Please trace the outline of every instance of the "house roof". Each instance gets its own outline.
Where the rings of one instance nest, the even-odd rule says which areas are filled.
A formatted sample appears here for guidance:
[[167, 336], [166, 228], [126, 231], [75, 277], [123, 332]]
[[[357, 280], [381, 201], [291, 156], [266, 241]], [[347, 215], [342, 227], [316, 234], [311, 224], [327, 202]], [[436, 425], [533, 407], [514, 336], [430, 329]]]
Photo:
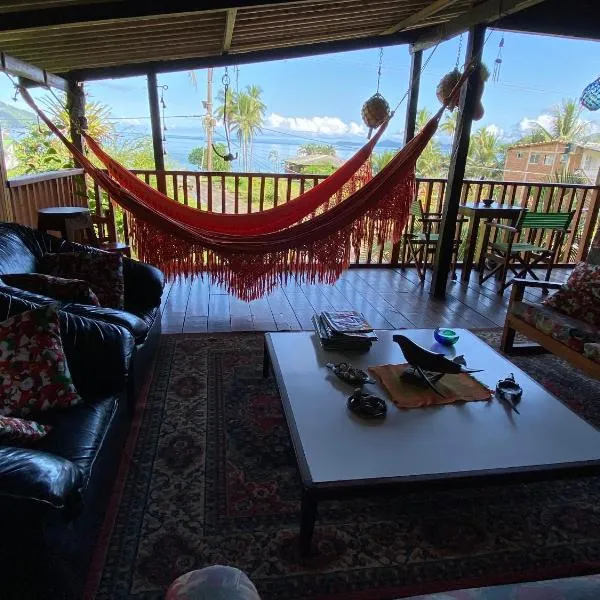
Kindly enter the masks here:
[[[521, 149], [528, 148], [534, 148], [546, 145], [550, 145], [554, 144], [567, 146], [566, 145], [570, 143], [560, 140], [551, 140], [547, 141], [528, 143], [513, 144], [506, 149], [512, 149], [517, 148]], [[600, 143], [572, 143], [572, 149], [580, 148], [585, 149], [596, 151], [600, 151]]]
[[415, 43], [419, 47], [426, 47], [453, 36], [476, 23], [506, 24], [506, 28], [530, 30], [540, 24], [544, 32], [597, 37], [598, 8], [596, 0], [570, 0], [568, 15], [564, 15], [562, 0], [467, 0], [206, 0], [87, 0], [0, 0], [0, 51], [52, 72], [81, 80], [117, 76], [141, 75], [151, 71], [162, 72], [299, 56], [404, 43]]
[[344, 160], [339, 157], [326, 154], [314, 154], [310, 155], [305, 155], [293, 157], [285, 160], [286, 165], [295, 165], [303, 167], [318, 165], [329, 165], [337, 167], [343, 164]]

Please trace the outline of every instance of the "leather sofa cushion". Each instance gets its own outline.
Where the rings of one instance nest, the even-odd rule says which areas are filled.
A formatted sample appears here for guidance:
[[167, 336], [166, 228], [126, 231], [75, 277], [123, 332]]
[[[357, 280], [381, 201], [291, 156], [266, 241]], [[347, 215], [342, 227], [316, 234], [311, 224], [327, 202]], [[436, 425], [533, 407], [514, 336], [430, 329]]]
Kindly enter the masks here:
[[78, 304], [69, 304], [64, 306], [64, 310], [70, 313], [86, 317], [90, 319], [118, 325], [128, 330], [135, 338], [136, 344], [143, 343], [148, 333], [149, 327], [148, 323], [143, 319], [132, 313], [125, 311], [104, 307], [100, 307]]
[[118, 398], [114, 396], [99, 401], [85, 403], [69, 409], [45, 414], [38, 421], [52, 426], [52, 430], [38, 443], [37, 448], [70, 461], [80, 469], [83, 475], [84, 487], [89, 478], [97, 455], [101, 449], [104, 438], [117, 409]]
[[0, 507], [17, 504], [21, 508], [26, 509], [30, 502], [42, 506], [60, 509], [65, 507], [69, 503], [69, 499], [78, 494], [84, 483], [83, 472], [72, 462], [62, 457], [53, 455], [38, 449], [32, 449], [7, 446], [0, 446]]

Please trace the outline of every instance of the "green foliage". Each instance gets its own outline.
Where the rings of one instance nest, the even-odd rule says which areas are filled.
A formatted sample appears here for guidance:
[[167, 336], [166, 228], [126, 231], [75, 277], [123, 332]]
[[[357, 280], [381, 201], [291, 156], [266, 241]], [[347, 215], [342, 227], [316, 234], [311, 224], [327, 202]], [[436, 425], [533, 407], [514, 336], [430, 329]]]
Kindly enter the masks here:
[[450, 136], [454, 136], [457, 128], [458, 116], [459, 111], [456, 109], [448, 113], [447, 113], [445, 118], [442, 122], [440, 126], [440, 130]]
[[15, 168], [10, 171], [10, 176], [51, 171], [71, 167], [72, 163], [70, 155], [62, 143], [46, 128], [41, 128], [36, 124], [31, 124], [27, 134], [12, 144], [17, 164]]
[[112, 138], [109, 142], [104, 144], [104, 149], [109, 155], [129, 169], [133, 169], [154, 170], [155, 168], [152, 139], [148, 136], [133, 140], [129, 139]]
[[381, 152], [373, 154], [372, 157], [372, 166], [374, 174], [380, 172], [383, 167], [389, 163], [394, 156], [395, 156], [396, 152], [392, 150], [386, 150]]
[[330, 164], [321, 164], [317, 163], [309, 166], [302, 167], [301, 171], [303, 175], [304, 174], [325, 175], [329, 175], [334, 172], [338, 168]]
[[434, 138], [430, 141], [418, 159], [416, 165], [416, 172], [418, 176], [435, 178], [445, 176], [447, 171], [447, 162], [449, 157], [442, 152], [440, 145]]
[[467, 178], [491, 180], [497, 180], [502, 178], [504, 163], [504, 157], [505, 147], [500, 141], [499, 136], [491, 132], [488, 128], [482, 127], [471, 136], [465, 174]]
[[[207, 163], [207, 147], [197, 147], [192, 150], [188, 156], [188, 162], [192, 164], [201, 170], [205, 170]], [[223, 158], [213, 151], [212, 158], [212, 170], [217, 171], [222, 171], [227, 172], [231, 170], [231, 162], [223, 160]], [[226, 155], [228, 151], [226, 144], [220, 142], [213, 144], [220, 155]]]
[[309, 142], [301, 145], [298, 149], [298, 155], [303, 156], [326, 155], [332, 156], [336, 156], [336, 150], [334, 146], [330, 144]]

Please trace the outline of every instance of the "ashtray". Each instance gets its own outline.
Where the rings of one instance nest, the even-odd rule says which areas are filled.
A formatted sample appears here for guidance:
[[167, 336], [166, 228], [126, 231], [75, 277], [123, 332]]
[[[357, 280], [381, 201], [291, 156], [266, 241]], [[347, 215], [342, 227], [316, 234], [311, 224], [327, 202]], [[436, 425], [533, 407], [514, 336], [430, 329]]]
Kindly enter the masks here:
[[375, 383], [369, 376], [367, 372], [361, 369], [354, 367], [348, 363], [342, 362], [337, 364], [331, 363], [327, 363], [327, 367], [332, 370], [334, 374], [344, 382], [354, 385], [362, 385], [366, 383]]
[[454, 345], [458, 340], [459, 336], [454, 330], [446, 328], [437, 328], [434, 332], [434, 337], [437, 342], [443, 345], [450, 346]]
[[385, 417], [387, 412], [387, 407], [384, 400], [374, 395], [362, 392], [359, 388], [348, 398], [347, 405], [349, 410], [361, 418], [374, 419], [381, 419]]
[[482, 202], [485, 207], [489, 207], [493, 204], [494, 200], [492, 199], [483, 199]]

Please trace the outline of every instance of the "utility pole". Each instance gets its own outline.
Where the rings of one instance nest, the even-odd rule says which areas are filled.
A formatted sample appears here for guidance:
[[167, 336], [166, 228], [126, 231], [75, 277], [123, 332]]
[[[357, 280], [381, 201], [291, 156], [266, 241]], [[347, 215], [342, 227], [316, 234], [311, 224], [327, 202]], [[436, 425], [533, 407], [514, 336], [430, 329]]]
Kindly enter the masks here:
[[214, 125], [212, 111], [213, 111], [212, 94], [213, 68], [207, 68], [207, 93], [206, 108], [207, 114], [205, 120], [207, 148], [206, 150], [207, 164], [207, 171], [212, 171], [213, 167], [213, 150], [212, 146], [213, 142], [213, 129]]

